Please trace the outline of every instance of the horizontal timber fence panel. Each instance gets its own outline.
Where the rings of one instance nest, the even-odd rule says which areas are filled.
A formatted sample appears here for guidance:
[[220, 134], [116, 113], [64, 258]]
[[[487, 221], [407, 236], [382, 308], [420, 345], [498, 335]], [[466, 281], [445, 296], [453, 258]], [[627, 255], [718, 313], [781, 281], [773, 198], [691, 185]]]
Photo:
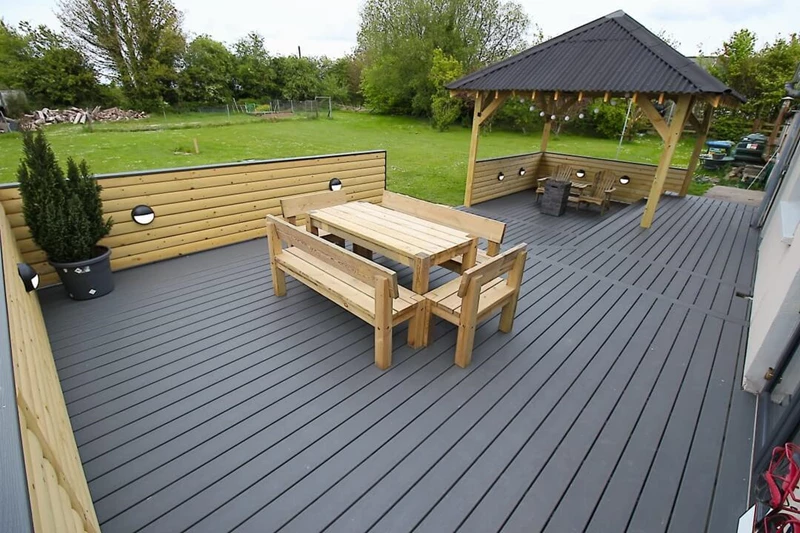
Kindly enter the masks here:
[[[559, 165], [569, 165], [576, 171], [583, 168], [588, 178], [593, 178], [598, 171], [609, 170], [618, 178], [624, 175], [630, 176], [630, 183], [623, 185], [617, 181], [616, 190], [612, 195], [612, 201], [624, 203], [634, 203], [648, 196], [657, 169], [656, 165], [556, 153], [544, 153], [539, 168], [539, 175], [544, 176], [551, 175]], [[679, 195], [686, 170], [686, 168], [670, 167], [667, 174], [664, 191]]]
[[[538, 167], [541, 155], [540, 153], [535, 153], [480, 160], [476, 162], [473, 181], [472, 204], [478, 203], [535, 187]], [[502, 181], [497, 178], [502, 171], [504, 177]], [[520, 169], [525, 169], [524, 175], [520, 175]]]
[[[536, 153], [480, 160], [476, 162], [472, 194], [472, 203], [474, 204], [537, 187], [537, 178], [553, 175], [560, 165], [572, 166], [575, 171], [583, 169], [590, 179], [599, 171], [610, 170], [618, 177], [626, 175], [630, 178], [630, 182], [624, 185], [617, 182], [615, 192], [612, 196], [613, 201], [624, 203], [633, 203], [644, 198], [649, 194], [656, 170], [656, 165], [548, 152], [544, 153]], [[663, 191], [676, 194], [680, 193], [686, 169], [670, 166]], [[527, 170], [522, 177], [519, 172], [522, 167]], [[503, 180], [497, 179], [500, 172], [505, 176]]]
[[[22, 255], [17, 248], [8, 219], [0, 205], [0, 240], [11, 352], [14, 368], [15, 394], [32, 520], [35, 532], [76, 532], [99, 533], [100, 529], [75, 441], [36, 292], [27, 293], [17, 271], [17, 263], [22, 262]], [[7, 433], [2, 438], [12, 438]]]
[[[112, 249], [111, 263], [114, 271], [260, 237], [265, 235], [264, 216], [280, 214], [280, 198], [307, 193], [327, 190], [329, 182], [334, 177], [341, 179], [349, 201], [358, 200], [380, 202], [386, 179], [386, 151], [363, 152], [285, 159], [97, 176], [103, 187], [102, 195], [105, 215], [114, 218], [111, 234], [100, 243]], [[22, 202], [16, 185], [0, 189], [0, 203], [5, 208], [12, 231], [24, 259], [41, 274], [43, 286], [59, 281], [44, 253], [31, 238], [22, 213]], [[140, 204], [151, 206], [156, 214], [155, 220], [145, 227], [137, 224], [131, 219], [130, 210]]]

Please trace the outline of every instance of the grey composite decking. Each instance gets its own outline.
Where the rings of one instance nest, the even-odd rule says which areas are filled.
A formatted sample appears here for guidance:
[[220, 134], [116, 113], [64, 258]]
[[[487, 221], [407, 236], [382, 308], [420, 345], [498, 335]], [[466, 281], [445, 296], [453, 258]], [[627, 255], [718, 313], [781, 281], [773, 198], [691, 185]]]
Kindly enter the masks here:
[[[285, 299], [272, 296], [265, 241], [258, 240], [117, 273], [116, 291], [92, 302], [69, 302], [59, 287], [41, 292], [41, 299], [74, 431], [103, 532], [152, 531], [450, 531], [730, 531], [746, 505], [754, 399], [739, 389], [747, 329], [747, 302], [734, 292], [751, 292], [758, 234], [748, 227], [755, 211], [750, 207], [702, 198], [663, 199], [651, 230], [639, 229], [642, 204], [612, 210], [607, 216], [571, 211], [560, 219], [540, 215], [528, 192], [477, 205], [472, 211], [509, 223], [505, 247], [525, 240], [530, 250], [513, 333], [498, 333], [496, 317], [478, 328], [472, 365], [467, 370], [453, 366], [455, 327], [439, 322], [431, 346], [415, 352], [405, 344], [405, 326], [396, 329], [393, 367], [383, 373], [373, 366], [373, 328], [291, 279]], [[453, 275], [437, 268], [432, 275], [434, 286]], [[410, 287], [410, 271], [401, 269], [400, 282]]]

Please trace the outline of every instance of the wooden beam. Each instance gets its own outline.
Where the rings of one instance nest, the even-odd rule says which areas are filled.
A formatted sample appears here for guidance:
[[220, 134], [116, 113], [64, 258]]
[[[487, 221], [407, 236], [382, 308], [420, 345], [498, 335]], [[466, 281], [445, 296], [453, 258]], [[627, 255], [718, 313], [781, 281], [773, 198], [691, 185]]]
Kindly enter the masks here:
[[603, 100], [604, 102], [608, 102], [610, 97], [610, 93], [608, 91], [604, 93], [604, 97]]
[[506, 100], [509, 96], [509, 93], [504, 93], [497, 96], [497, 92], [495, 98], [496, 99], [491, 100], [485, 107], [481, 112], [479, 118], [479, 125], [481, 125], [493, 115]]
[[578, 97], [577, 101], [580, 102], [583, 100], [583, 91], [580, 91], [578, 95]]
[[678, 99], [676, 110], [669, 128], [668, 136], [665, 143], [654, 178], [640, 225], [644, 228], [649, 228], [652, 224], [658, 203], [663, 192], [664, 185], [670, 164], [692, 105], [693, 99], [691, 95], [681, 95]]
[[665, 95], [663, 92], [659, 94], [658, 101], [659, 105], [662, 105], [664, 102]]
[[[687, 169], [680, 192], [681, 197], [686, 195], [699, 161], [699, 156], [703, 149], [706, 141], [713, 114], [713, 107], [709, 102], [705, 107], [703, 120], [702, 123], [698, 121], [696, 125], [697, 131], [697, 136], [694, 148], [688, 164]], [[697, 120], [693, 113], [689, 113], [689, 120]]]
[[548, 143], [551, 126], [551, 120], [549, 116], [546, 116], [542, 136], [540, 147], [540, 151], [543, 153], [546, 152]]
[[702, 128], [702, 122], [698, 119], [694, 113], [695, 112], [690, 112], [688, 117], [688, 121], [696, 130], [699, 133]]
[[664, 142], [666, 143], [669, 132], [669, 127], [664, 119], [655, 108], [650, 100], [646, 98], [643, 98], [637, 101], [637, 104], [647, 117]]
[[635, 105], [637, 102], [639, 93], [637, 92], [633, 94], [632, 99], [632, 101]]
[[560, 91], [556, 90], [554, 93], [553, 101], [557, 101], [559, 98]]
[[480, 128], [481, 109], [483, 105], [483, 96], [481, 92], [476, 92], [475, 103], [472, 125], [470, 146], [468, 158], [468, 170], [465, 190], [464, 205], [468, 208], [472, 203], [472, 196], [474, 179], [475, 167], [478, 149]]

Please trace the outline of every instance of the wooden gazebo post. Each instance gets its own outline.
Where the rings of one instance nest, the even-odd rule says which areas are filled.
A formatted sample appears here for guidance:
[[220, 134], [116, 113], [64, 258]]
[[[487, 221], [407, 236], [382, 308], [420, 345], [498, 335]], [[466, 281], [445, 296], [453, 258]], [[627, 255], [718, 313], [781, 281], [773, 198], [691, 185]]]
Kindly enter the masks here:
[[[664, 186], [671, 161], [688, 117], [691, 112], [693, 97], [689, 94], [685, 94], [678, 97], [676, 109], [669, 127], [665, 131], [663, 118], [660, 117], [648, 100], [642, 98], [639, 105], [648, 116], [656, 129], [662, 137], [665, 143], [655, 175], [640, 224], [643, 229], [651, 226], [660, 197], [663, 192]], [[656, 116], [651, 116], [654, 111]]]
[[712, 103], [706, 103], [704, 110], [704, 115], [701, 123], [694, 114], [690, 113], [688, 119], [696, 129], [697, 133], [697, 137], [693, 151], [689, 161], [680, 193], [682, 197], [686, 195], [699, 161], [699, 157], [705, 145], [710, 127], [713, 114], [714, 107]]
[[488, 93], [477, 91], [475, 94], [475, 104], [472, 123], [470, 147], [468, 159], [468, 168], [464, 201], [464, 205], [469, 208], [472, 204], [472, 194], [479, 141], [480, 131], [481, 125], [496, 112], [502, 104], [508, 98], [508, 93], [502, 93], [495, 90], [494, 98], [490, 98]]

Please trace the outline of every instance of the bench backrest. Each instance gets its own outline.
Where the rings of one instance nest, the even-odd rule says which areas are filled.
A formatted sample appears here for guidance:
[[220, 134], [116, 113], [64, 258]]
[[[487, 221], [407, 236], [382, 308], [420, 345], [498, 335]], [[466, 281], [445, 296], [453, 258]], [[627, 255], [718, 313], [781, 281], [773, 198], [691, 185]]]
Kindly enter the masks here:
[[[520, 256], [525, 257], [526, 253], [527, 244], [523, 243], [508, 250], [465, 271], [462, 277], [458, 292], [459, 297], [464, 297], [471, 282], [480, 276], [480, 286], [512, 270]], [[523, 263], [520, 268], [525, 268]]]
[[305, 214], [312, 210], [339, 205], [346, 203], [347, 199], [345, 191], [341, 189], [337, 191], [326, 191], [304, 194], [283, 198], [280, 201], [282, 213], [283, 217], [292, 224], [297, 224], [297, 217]]
[[447, 206], [432, 203], [384, 190], [383, 192], [382, 205], [390, 209], [408, 214], [465, 232], [472, 236], [485, 239], [491, 243], [498, 245], [503, 241], [506, 228], [504, 223], [454, 209]]
[[399, 296], [396, 272], [361, 257], [343, 248], [305, 231], [286, 221], [272, 215], [267, 215], [267, 230], [269, 238], [276, 238], [300, 249], [326, 263], [375, 288], [377, 279], [388, 279], [390, 295], [395, 299]]

